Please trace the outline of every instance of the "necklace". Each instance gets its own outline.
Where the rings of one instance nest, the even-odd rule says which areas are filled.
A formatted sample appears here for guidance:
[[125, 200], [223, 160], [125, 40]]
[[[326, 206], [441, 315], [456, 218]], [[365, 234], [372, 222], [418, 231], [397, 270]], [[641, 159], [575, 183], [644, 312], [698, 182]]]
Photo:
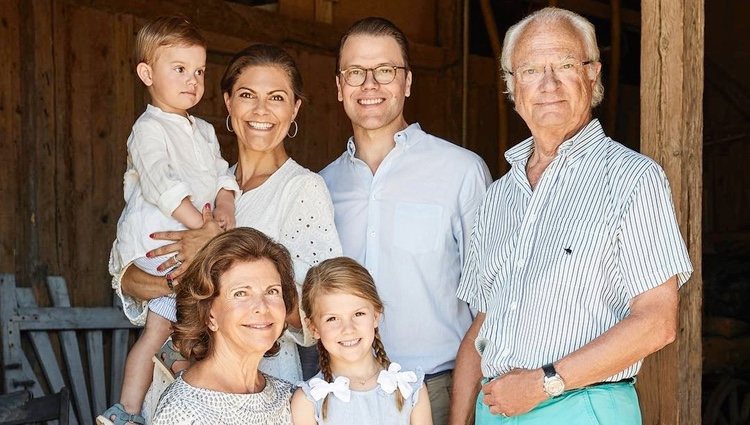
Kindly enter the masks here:
[[349, 377], [351, 381], [353, 381], [361, 386], [363, 386], [380, 373], [382, 369], [379, 367], [374, 371], [376, 372], [368, 377], [363, 378], [357, 377]]

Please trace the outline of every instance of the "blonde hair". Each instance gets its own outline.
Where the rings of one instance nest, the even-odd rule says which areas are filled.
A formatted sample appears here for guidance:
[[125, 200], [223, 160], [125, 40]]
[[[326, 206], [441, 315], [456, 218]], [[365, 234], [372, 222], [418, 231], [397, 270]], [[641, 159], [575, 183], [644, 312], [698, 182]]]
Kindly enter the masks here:
[[[378, 294], [372, 277], [366, 269], [354, 260], [346, 257], [339, 257], [326, 260], [309, 270], [303, 283], [301, 305], [304, 312], [308, 318], [312, 318], [315, 313], [315, 300], [320, 296], [335, 293], [344, 293], [356, 296], [370, 302], [378, 313], [383, 314], [384, 306]], [[387, 369], [390, 363], [379, 334], [378, 328], [375, 328], [374, 337], [372, 345], [374, 356], [382, 368]], [[326, 381], [332, 382], [333, 378], [330, 366], [330, 355], [320, 340], [317, 345], [320, 356], [320, 368]], [[397, 406], [400, 412], [404, 404], [404, 399], [400, 392], [396, 390], [395, 394]], [[327, 395], [322, 404], [322, 415], [324, 421], [327, 416], [327, 408], [328, 398]]]
[[205, 49], [207, 45], [205, 38], [201, 35], [199, 31], [187, 18], [178, 16], [163, 16], [150, 21], [140, 29], [136, 37], [135, 44], [135, 64], [142, 63], [151, 64], [156, 58], [156, 52], [159, 47], [168, 46], [200, 46]]

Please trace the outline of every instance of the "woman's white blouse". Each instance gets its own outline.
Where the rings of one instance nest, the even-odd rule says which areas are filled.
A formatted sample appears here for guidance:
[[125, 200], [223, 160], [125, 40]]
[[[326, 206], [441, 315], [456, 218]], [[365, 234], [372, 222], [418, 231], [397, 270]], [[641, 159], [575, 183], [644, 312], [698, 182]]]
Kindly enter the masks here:
[[[326, 259], [341, 256], [341, 248], [334, 222], [333, 206], [323, 179], [317, 174], [301, 166], [290, 158], [259, 187], [241, 194], [236, 201], [236, 223], [238, 227], [251, 227], [256, 228], [283, 245], [290, 251], [299, 292], [308, 269]], [[313, 340], [306, 329], [298, 332], [288, 329], [281, 338], [281, 351], [277, 356], [264, 359], [260, 366], [262, 371], [273, 376], [295, 383], [302, 380], [301, 368], [295, 341], [303, 345], [312, 345]], [[122, 293], [120, 283], [122, 270], [113, 274], [112, 286], [121, 299], [127, 316], [131, 319], [145, 316], [147, 303]], [[233, 174], [236, 167], [230, 167], [229, 172]]]
[[[291, 253], [298, 290], [301, 294], [301, 285], [309, 268], [329, 258], [341, 256], [341, 248], [334, 222], [333, 206], [329, 194], [322, 177], [301, 166], [290, 158], [258, 188], [243, 193], [236, 202], [237, 225], [256, 228], [286, 247]], [[295, 342], [304, 345], [312, 345], [314, 341], [306, 329], [302, 332], [295, 332], [290, 329], [285, 332], [280, 341], [282, 349], [277, 356], [263, 359], [259, 367], [265, 373], [294, 383], [302, 381], [302, 375], [299, 357]], [[290, 365], [296, 365], [296, 370], [291, 370]], [[230, 172], [234, 172], [235, 167], [231, 167]]]

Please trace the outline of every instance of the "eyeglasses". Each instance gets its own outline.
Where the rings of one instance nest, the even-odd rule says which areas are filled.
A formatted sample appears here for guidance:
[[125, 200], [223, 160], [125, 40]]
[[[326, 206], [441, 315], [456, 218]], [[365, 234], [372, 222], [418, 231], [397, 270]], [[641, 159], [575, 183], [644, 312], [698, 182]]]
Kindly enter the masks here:
[[[509, 74], [514, 76], [520, 84], [531, 84], [539, 81], [545, 76], [546, 65], [529, 65], [520, 67], [513, 72], [508, 71]], [[557, 78], [562, 78], [575, 76], [583, 66], [588, 65], [596, 61], [590, 60], [581, 62], [575, 59], [569, 59], [561, 62], [550, 64], [550, 68]]]
[[372, 72], [374, 80], [378, 83], [383, 85], [391, 83], [395, 78], [399, 69], [408, 70], [406, 66], [382, 65], [374, 68], [352, 67], [339, 71], [345, 81], [349, 86], [356, 87], [363, 85], [366, 80], [368, 71]]

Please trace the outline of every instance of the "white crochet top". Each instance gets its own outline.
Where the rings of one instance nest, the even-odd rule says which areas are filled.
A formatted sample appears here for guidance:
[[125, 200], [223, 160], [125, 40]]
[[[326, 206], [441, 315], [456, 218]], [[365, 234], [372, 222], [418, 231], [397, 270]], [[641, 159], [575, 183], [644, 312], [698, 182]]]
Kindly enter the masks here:
[[192, 386], [179, 377], [168, 387], [158, 405], [152, 425], [214, 425], [218, 424], [233, 425], [291, 425], [291, 419], [290, 400], [292, 388], [291, 384], [265, 375], [266, 385], [261, 392], [253, 394], [237, 394], [220, 392]]

